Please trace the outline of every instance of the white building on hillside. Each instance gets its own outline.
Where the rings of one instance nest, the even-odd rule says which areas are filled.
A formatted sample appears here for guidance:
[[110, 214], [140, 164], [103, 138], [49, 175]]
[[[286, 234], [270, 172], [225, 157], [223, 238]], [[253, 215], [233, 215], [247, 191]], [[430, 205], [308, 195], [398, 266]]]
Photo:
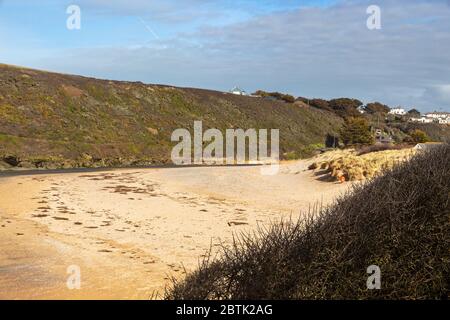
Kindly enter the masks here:
[[398, 115], [404, 115], [406, 114], [406, 110], [400, 107], [396, 108], [394, 108], [389, 111], [389, 114]]
[[438, 121], [439, 124], [450, 124], [450, 116], [446, 117], [448, 118], [439, 118]]
[[446, 118], [450, 117], [450, 113], [446, 112], [438, 112], [434, 111], [436, 112], [431, 112], [426, 114], [425, 116], [428, 118], [435, 119], [448, 119]]
[[450, 124], [450, 113], [446, 112], [430, 112], [419, 118], [411, 118], [410, 120], [411, 122], [428, 123], [433, 123], [446, 124]]
[[410, 120], [411, 122], [426, 123], [432, 123], [433, 121], [433, 119], [427, 118], [423, 116], [419, 118], [411, 118]]
[[236, 86], [234, 88], [229, 91], [231, 93], [237, 95], [244, 95], [244, 96], [248, 95], [245, 91]]

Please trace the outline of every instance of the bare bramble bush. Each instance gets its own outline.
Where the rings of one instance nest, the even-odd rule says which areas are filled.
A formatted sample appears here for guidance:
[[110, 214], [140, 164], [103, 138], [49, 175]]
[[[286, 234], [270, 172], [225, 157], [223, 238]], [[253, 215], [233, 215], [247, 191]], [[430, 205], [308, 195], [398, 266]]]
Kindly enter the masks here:
[[[449, 298], [450, 278], [450, 208], [449, 204], [450, 180], [450, 145], [445, 145], [437, 149], [416, 155], [411, 161], [397, 166], [378, 177], [363, 184], [356, 185], [351, 192], [337, 200], [332, 207], [312, 209], [308, 217], [298, 222], [285, 222], [273, 225], [267, 230], [261, 230], [255, 235], [244, 235], [237, 238], [231, 247], [224, 247], [221, 256], [204, 260], [196, 271], [190, 274], [182, 282], [175, 281], [165, 294], [165, 299], [445, 299]], [[368, 275], [366, 271], [369, 265], [378, 265], [381, 270], [381, 290], [368, 290], [366, 284]]]

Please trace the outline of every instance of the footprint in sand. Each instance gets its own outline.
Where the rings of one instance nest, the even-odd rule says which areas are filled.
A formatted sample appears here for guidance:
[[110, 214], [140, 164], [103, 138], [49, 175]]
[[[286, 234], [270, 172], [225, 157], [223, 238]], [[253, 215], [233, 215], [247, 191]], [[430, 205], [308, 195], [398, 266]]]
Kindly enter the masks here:
[[228, 226], [235, 226], [244, 225], [248, 225], [248, 223], [246, 222], [234, 221], [230, 221], [229, 223], [228, 221]]
[[33, 214], [32, 217], [38, 218], [42, 218], [47, 217], [50, 215], [44, 214]]
[[61, 220], [66, 221], [70, 219], [63, 217], [59, 217], [53, 216], [52, 218], [56, 220]]
[[114, 251], [112, 251], [107, 249], [100, 249], [102, 250], [98, 250], [98, 252], [106, 253], [110, 253]]

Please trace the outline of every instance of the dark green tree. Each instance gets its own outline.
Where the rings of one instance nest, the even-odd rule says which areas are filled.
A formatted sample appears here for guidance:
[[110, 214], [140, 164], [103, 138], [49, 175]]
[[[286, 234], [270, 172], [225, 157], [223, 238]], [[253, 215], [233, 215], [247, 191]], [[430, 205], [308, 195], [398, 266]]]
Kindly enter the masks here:
[[365, 118], [359, 117], [350, 117], [346, 118], [340, 132], [340, 136], [343, 142], [346, 146], [357, 145], [369, 145], [374, 143], [374, 137], [370, 129], [368, 122]]
[[416, 109], [412, 109], [408, 111], [408, 115], [412, 117], [417, 117], [417, 118], [421, 116], [421, 113]]

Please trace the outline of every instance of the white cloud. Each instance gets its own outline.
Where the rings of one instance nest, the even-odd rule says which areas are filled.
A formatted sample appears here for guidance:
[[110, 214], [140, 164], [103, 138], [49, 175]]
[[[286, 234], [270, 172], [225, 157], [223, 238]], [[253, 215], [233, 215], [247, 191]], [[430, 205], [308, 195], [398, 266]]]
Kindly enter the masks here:
[[[378, 0], [382, 16], [382, 29], [370, 31], [366, 26], [366, 8], [373, 1], [344, 1], [334, 6], [319, 8], [310, 7], [258, 16], [254, 18], [220, 27], [208, 22], [195, 31], [178, 33], [176, 37], [169, 39], [161, 39], [148, 46], [123, 47], [83, 50], [74, 50], [63, 58], [57, 55], [35, 62], [40, 66], [55, 70], [121, 79], [136, 80], [185, 86], [192, 86], [225, 90], [236, 84], [248, 90], [263, 89], [285, 91], [298, 95], [329, 98], [341, 96], [350, 96], [367, 101], [375, 100], [394, 105], [414, 106], [426, 111], [448, 102], [448, 84], [450, 79], [450, 8], [447, 1], [404, 0], [400, 1]], [[163, 17], [170, 15], [172, 0], [165, 6], [158, 1], [155, 10]], [[130, 13], [141, 10], [152, 1], [133, 1]], [[187, 4], [176, 10], [176, 15], [193, 11]], [[126, 1], [108, 1], [110, 8], [121, 5]], [[189, 0], [190, 5], [194, 5], [198, 0]], [[95, 0], [99, 4], [105, 1]]]

